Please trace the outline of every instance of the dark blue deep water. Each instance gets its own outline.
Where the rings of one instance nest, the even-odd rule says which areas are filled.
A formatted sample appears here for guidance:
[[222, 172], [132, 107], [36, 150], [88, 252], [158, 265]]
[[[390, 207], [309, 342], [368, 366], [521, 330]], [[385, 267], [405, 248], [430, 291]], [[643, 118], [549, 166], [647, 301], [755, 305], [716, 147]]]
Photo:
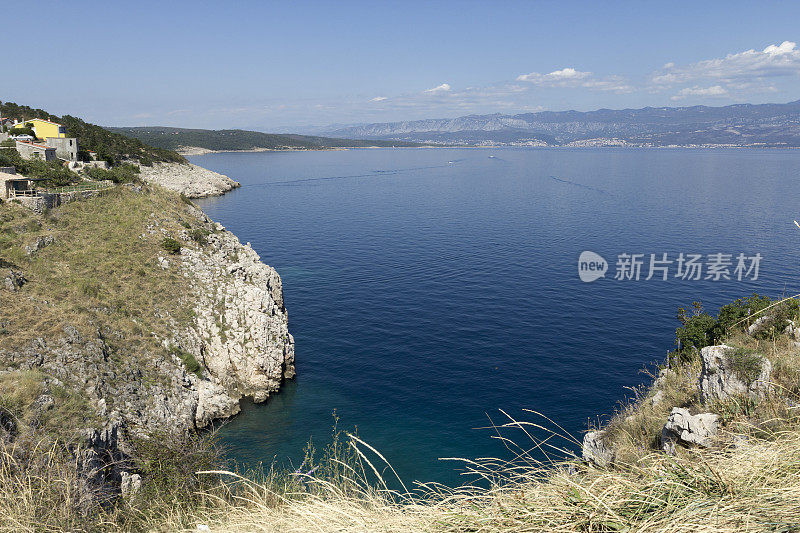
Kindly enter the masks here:
[[[249, 405], [221, 431], [231, 457], [247, 465], [276, 460], [298, 464], [309, 439], [321, 446], [330, 435], [335, 410], [344, 429], [356, 427], [360, 436], [383, 453], [405, 480], [458, 482], [457, 464], [437, 460], [442, 457], [508, 456], [500, 442], [484, 426], [504, 420], [499, 408], [520, 419], [541, 421], [522, 409], [543, 412], [579, 438], [588, 421], [610, 413], [631, 387], [648, 379], [640, 369], [662, 360], [673, 344], [677, 307], [700, 299], [708, 310], [755, 291], [772, 296], [800, 293], [799, 232], [791, 220], [800, 218], [800, 152], [760, 150], [496, 149], [367, 149], [324, 152], [230, 153], [191, 157], [193, 162], [240, 180], [244, 187], [221, 197], [200, 202], [205, 211], [251, 245], [282, 275], [290, 329], [296, 339], [297, 377], [264, 405]], [[651, 252], [675, 260], [679, 253], [762, 255], [758, 280], [695, 281], [674, 279], [674, 263], [665, 282], [658, 277], [645, 282]], [[588, 284], [579, 281], [576, 259], [584, 249], [599, 253], [611, 264], [607, 277]], [[641, 280], [613, 280], [618, 254], [646, 254]]]

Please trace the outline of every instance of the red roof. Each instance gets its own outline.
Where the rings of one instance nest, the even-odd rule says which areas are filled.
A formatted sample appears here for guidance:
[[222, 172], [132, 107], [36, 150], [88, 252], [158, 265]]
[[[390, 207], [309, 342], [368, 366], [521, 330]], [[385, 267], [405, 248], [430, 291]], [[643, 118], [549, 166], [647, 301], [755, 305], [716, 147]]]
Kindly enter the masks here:
[[42, 145], [28, 141], [23, 140], [19, 140], [15, 142], [17, 142], [25, 144], [29, 144], [29, 145], [37, 147], [46, 149], [51, 148], [44, 145]]

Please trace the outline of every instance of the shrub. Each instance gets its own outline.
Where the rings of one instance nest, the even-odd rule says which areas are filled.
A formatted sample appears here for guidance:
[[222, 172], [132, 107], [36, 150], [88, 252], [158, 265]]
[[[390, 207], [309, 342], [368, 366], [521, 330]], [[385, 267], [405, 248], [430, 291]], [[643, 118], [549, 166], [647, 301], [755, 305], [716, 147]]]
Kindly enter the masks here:
[[45, 161], [38, 159], [23, 159], [16, 150], [0, 150], [0, 166], [13, 166], [19, 174], [33, 178], [43, 178], [48, 181], [39, 184], [44, 187], [51, 186], [62, 186], [70, 184], [77, 180], [77, 175], [61, 165], [60, 161]]
[[89, 169], [88, 173], [91, 178], [99, 181], [108, 180], [118, 184], [139, 182], [139, 174], [140, 170], [138, 165], [128, 164], [122, 164], [109, 169], [93, 168]]
[[29, 135], [36, 138], [35, 132], [30, 126], [25, 125], [25, 126], [13, 128], [9, 133], [14, 136], [25, 135]]
[[170, 353], [176, 356], [181, 360], [188, 371], [200, 376], [202, 372], [203, 367], [190, 352], [185, 351], [174, 347], [170, 349]]
[[201, 245], [205, 245], [209, 242], [207, 238], [210, 233], [210, 231], [201, 228], [197, 228], [192, 230], [190, 234], [191, 238], [196, 242]]
[[170, 254], [175, 255], [181, 253], [181, 245], [177, 240], [167, 237], [162, 240], [162, 248]]
[[764, 357], [755, 350], [747, 348], [737, 348], [727, 352], [725, 356], [735, 374], [743, 381], [749, 385], [757, 379], [761, 372]]
[[[788, 324], [789, 320], [797, 316], [798, 308], [798, 300], [791, 299], [776, 305], [771, 298], [755, 293], [748, 298], [740, 298], [729, 304], [722, 307], [718, 315], [719, 326], [725, 333], [732, 333], [734, 329], [745, 330], [757, 317], [772, 317], [771, 323], [759, 331], [756, 336], [760, 338], [772, 338], [782, 332]], [[749, 316], [757, 315], [751, 320], [746, 320]], [[765, 313], [760, 312], [771, 306]]]
[[695, 351], [714, 344], [721, 337], [722, 333], [717, 320], [713, 316], [703, 311], [701, 302], [693, 302], [691, 315], [683, 308], [679, 308], [677, 317], [682, 325], [676, 331], [676, 342], [679, 346], [679, 358], [684, 361], [692, 359]]

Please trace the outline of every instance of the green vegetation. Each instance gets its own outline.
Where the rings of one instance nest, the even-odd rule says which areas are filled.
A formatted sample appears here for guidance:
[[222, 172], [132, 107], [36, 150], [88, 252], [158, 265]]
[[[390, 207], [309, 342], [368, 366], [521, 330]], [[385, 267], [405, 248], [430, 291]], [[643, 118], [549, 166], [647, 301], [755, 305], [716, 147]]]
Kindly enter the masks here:
[[[769, 339], [781, 334], [788, 324], [789, 317], [795, 316], [800, 308], [797, 301], [792, 298], [782, 303], [754, 293], [751, 297], [737, 299], [721, 308], [716, 318], [704, 311], [700, 302], [693, 302], [690, 312], [680, 307], [677, 316], [681, 325], [676, 331], [676, 343], [679, 347], [678, 354], [683, 361], [692, 359], [698, 351], [704, 347], [718, 343], [720, 339], [736, 330], [741, 330], [754, 323], [759, 316], [770, 317], [770, 321], [755, 334], [758, 338]], [[765, 315], [761, 312], [769, 307], [769, 313]]]
[[12, 166], [16, 168], [17, 173], [30, 178], [47, 180], [39, 185], [43, 187], [54, 186], [64, 186], [74, 183], [78, 180], [78, 176], [68, 169], [64, 167], [60, 161], [45, 161], [38, 159], [23, 159], [19, 154], [16, 149], [10, 148], [0, 149], [0, 167], [5, 166]]
[[181, 245], [178, 241], [174, 239], [169, 237], [165, 237], [162, 241], [162, 248], [169, 253], [175, 255], [181, 253]]
[[90, 150], [96, 152], [99, 159], [107, 161], [112, 165], [118, 164], [132, 159], [143, 165], [149, 166], [156, 162], [186, 162], [185, 158], [167, 149], [157, 148], [147, 145], [138, 140], [122, 135], [72, 116], [66, 115], [59, 117], [42, 110], [9, 102], [0, 102], [0, 113], [4, 117], [13, 117], [25, 120], [39, 118], [56, 122], [65, 126], [69, 137], [77, 137], [83, 151]]
[[117, 184], [132, 183], [140, 182], [139, 174], [140, 170], [139, 166], [126, 163], [109, 169], [91, 168], [88, 171], [88, 176], [97, 181], [109, 180]]
[[196, 242], [201, 245], [206, 245], [208, 242], [208, 237], [211, 233], [210, 231], [204, 228], [194, 228], [190, 233], [190, 237]]
[[761, 372], [764, 357], [755, 350], [751, 348], [738, 347], [726, 353], [726, 358], [736, 375], [744, 382], [748, 384], [753, 383], [759, 376]]
[[168, 150], [176, 150], [182, 147], [197, 147], [213, 150], [218, 150], [287, 149], [314, 149], [356, 147], [403, 147], [422, 146], [421, 144], [409, 142], [374, 140], [355, 140], [288, 134], [272, 134], [243, 130], [212, 130], [159, 127], [132, 127], [130, 128], [109, 128], [113, 131], [139, 140], [149, 145]]
[[188, 371], [193, 373], [199, 376], [202, 375], [202, 371], [203, 367], [190, 352], [187, 352], [176, 347], [170, 348], [170, 353], [178, 357], [182, 362]]
[[26, 125], [20, 127], [20, 126], [15, 127], [11, 132], [14, 135], [28, 135], [32, 137], [37, 138], [34, 130], [26, 124]]

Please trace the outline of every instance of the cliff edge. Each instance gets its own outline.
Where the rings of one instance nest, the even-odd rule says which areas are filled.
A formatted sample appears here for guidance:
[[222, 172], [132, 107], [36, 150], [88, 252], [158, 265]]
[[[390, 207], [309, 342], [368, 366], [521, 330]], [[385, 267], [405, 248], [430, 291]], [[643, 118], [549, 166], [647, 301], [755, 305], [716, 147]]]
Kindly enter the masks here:
[[214, 420], [238, 413], [240, 399], [246, 395], [260, 402], [279, 389], [283, 380], [294, 376], [294, 341], [289, 331], [280, 275], [261, 261], [255, 251], [178, 194], [147, 184], [119, 186], [94, 197], [39, 214], [9, 202], [0, 204], [0, 392], [0, 419], [14, 421], [0, 431], [2, 443], [22, 442], [32, 435], [49, 437], [71, 449], [87, 493], [87, 505], [93, 505], [98, 493], [114, 496], [131, 483], [136, 455], [134, 441], [164, 434], [181, 439]]
[[240, 184], [229, 177], [193, 164], [161, 162], [155, 163], [151, 166], [140, 166], [141, 179], [149, 183], [155, 184], [190, 198], [201, 198], [221, 195], [240, 186]]

